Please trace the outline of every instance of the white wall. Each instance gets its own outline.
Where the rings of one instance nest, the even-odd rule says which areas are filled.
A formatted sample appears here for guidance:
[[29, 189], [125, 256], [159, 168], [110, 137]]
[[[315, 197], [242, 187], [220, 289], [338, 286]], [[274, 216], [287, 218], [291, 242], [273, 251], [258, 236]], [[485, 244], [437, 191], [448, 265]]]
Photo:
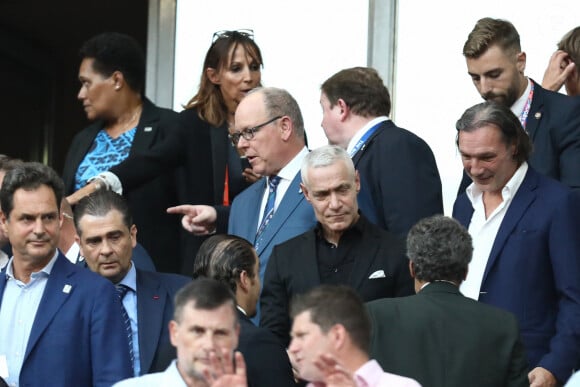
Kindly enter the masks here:
[[522, 48], [527, 54], [526, 74], [538, 82], [542, 81], [544, 71], [550, 56], [556, 48], [556, 44], [567, 31], [580, 24], [580, 1], [554, 0], [549, 2], [536, 0], [484, 1], [477, 2], [456, 0], [418, 1], [400, 0], [397, 59], [395, 121], [400, 125], [417, 133], [429, 143], [435, 154], [443, 183], [446, 214], [450, 215], [461, 175], [461, 161], [455, 146], [455, 122], [467, 108], [482, 101], [468, 75], [462, 49], [468, 34], [479, 19], [485, 17], [503, 18], [512, 22], [520, 34]]
[[[487, 16], [509, 19], [520, 32], [522, 47], [528, 56], [527, 74], [540, 83], [547, 62], [558, 40], [568, 31], [580, 23], [580, 1], [554, 0], [465, 1], [461, 0], [399, 0], [399, 10], [396, 79], [393, 115], [395, 123], [416, 133], [426, 140], [434, 151], [442, 179], [446, 213], [450, 215], [461, 173], [461, 163], [455, 147], [455, 123], [465, 109], [481, 101], [467, 73], [462, 48], [468, 34], [478, 19]], [[251, 28], [262, 51], [265, 64], [262, 80], [264, 85], [285, 88], [296, 98], [303, 112], [310, 145], [313, 149], [327, 142], [320, 127], [319, 86], [326, 78], [343, 68], [367, 64], [368, 2], [363, 0], [235, 0], [213, 0], [209, 1], [177, 0], [174, 108], [179, 111], [198, 88], [203, 59], [212, 39], [213, 32], [228, 29]]]
[[297, 0], [291, 1], [269, 0], [213, 0], [209, 1], [177, 0], [177, 10], [174, 107], [178, 112], [198, 88], [204, 58], [215, 31], [249, 28], [254, 30], [255, 39], [261, 50], [265, 66], [262, 75], [262, 83], [266, 86], [273, 86], [287, 89], [297, 100], [303, 113], [310, 146], [315, 147], [325, 144], [326, 140], [320, 124], [322, 117], [319, 101], [320, 85], [329, 76], [346, 67], [366, 65], [367, 51], [367, 33], [368, 5], [366, 1], [338, 0]]

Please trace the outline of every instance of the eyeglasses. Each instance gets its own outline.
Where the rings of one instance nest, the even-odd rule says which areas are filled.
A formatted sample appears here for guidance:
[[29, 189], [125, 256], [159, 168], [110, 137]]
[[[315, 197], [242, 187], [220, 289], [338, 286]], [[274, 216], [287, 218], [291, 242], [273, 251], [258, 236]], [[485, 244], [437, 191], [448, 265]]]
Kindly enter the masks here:
[[263, 127], [283, 117], [284, 116], [277, 116], [267, 121], [251, 128], [248, 128], [240, 132], [236, 132], [228, 135], [233, 145], [236, 147], [241, 137], [248, 141], [252, 140], [257, 132]]
[[219, 31], [214, 33], [212, 37], [212, 43], [221, 38], [226, 39], [235, 38], [237, 37], [248, 38], [252, 40], [254, 39], [254, 31], [251, 29], [241, 29], [239, 30], [225, 30]]

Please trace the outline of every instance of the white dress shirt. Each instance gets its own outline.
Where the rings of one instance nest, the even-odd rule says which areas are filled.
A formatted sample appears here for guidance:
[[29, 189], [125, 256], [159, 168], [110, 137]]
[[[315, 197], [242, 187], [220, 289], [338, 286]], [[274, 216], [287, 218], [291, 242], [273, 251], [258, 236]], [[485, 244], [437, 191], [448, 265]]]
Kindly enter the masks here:
[[461, 293], [467, 297], [478, 300], [483, 279], [488, 260], [496, 237], [504, 217], [528, 170], [528, 165], [525, 161], [517, 170], [502, 190], [502, 202], [486, 219], [486, 213], [483, 201], [483, 192], [479, 190], [474, 182], [469, 186], [466, 191], [467, 196], [471, 202], [474, 210], [468, 230], [473, 240], [473, 257], [470, 263], [466, 280], [460, 286]]

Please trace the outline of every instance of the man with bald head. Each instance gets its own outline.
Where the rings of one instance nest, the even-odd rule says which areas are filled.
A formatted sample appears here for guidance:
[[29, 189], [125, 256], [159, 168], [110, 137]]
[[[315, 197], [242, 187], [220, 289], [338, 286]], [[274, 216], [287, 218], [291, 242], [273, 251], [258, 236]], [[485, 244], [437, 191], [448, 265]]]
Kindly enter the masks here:
[[228, 233], [242, 237], [253, 243], [260, 259], [260, 280], [263, 280], [264, 274], [271, 251], [274, 246], [306, 231], [315, 225], [316, 220], [312, 208], [305, 199], [300, 188], [300, 169], [303, 159], [308, 153], [304, 140], [304, 127], [302, 115], [295, 99], [285, 90], [271, 87], [254, 89], [238, 105], [235, 115], [235, 128], [230, 134], [231, 142], [246, 156], [252, 167], [254, 172], [264, 177], [237, 196], [233, 202], [231, 210], [199, 205], [185, 205], [169, 208], [168, 212], [184, 214], [182, 224], [188, 231], [203, 235], [215, 231], [225, 231], [221, 226], [229, 216], [228, 225]]

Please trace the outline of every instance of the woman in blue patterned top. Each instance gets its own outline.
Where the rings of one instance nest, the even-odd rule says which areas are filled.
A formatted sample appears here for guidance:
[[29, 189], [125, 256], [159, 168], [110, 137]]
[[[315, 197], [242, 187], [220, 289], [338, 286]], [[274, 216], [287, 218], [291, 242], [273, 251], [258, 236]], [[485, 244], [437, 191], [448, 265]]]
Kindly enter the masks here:
[[[119, 164], [129, 157], [145, 152], [164, 139], [179, 127], [179, 117], [176, 112], [156, 106], [144, 96], [145, 70], [145, 56], [139, 45], [132, 37], [118, 33], [103, 33], [86, 41], [80, 49], [81, 62], [79, 71], [80, 89], [78, 95], [88, 119], [94, 122], [75, 136], [69, 148], [63, 173], [67, 196], [85, 185], [88, 179]], [[138, 229], [138, 240], [149, 253], [159, 271], [180, 272], [181, 262], [179, 218], [166, 215], [166, 206], [178, 203], [176, 187], [175, 173], [166, 173], [125, 194], [128, 201], [133, 219]]]

